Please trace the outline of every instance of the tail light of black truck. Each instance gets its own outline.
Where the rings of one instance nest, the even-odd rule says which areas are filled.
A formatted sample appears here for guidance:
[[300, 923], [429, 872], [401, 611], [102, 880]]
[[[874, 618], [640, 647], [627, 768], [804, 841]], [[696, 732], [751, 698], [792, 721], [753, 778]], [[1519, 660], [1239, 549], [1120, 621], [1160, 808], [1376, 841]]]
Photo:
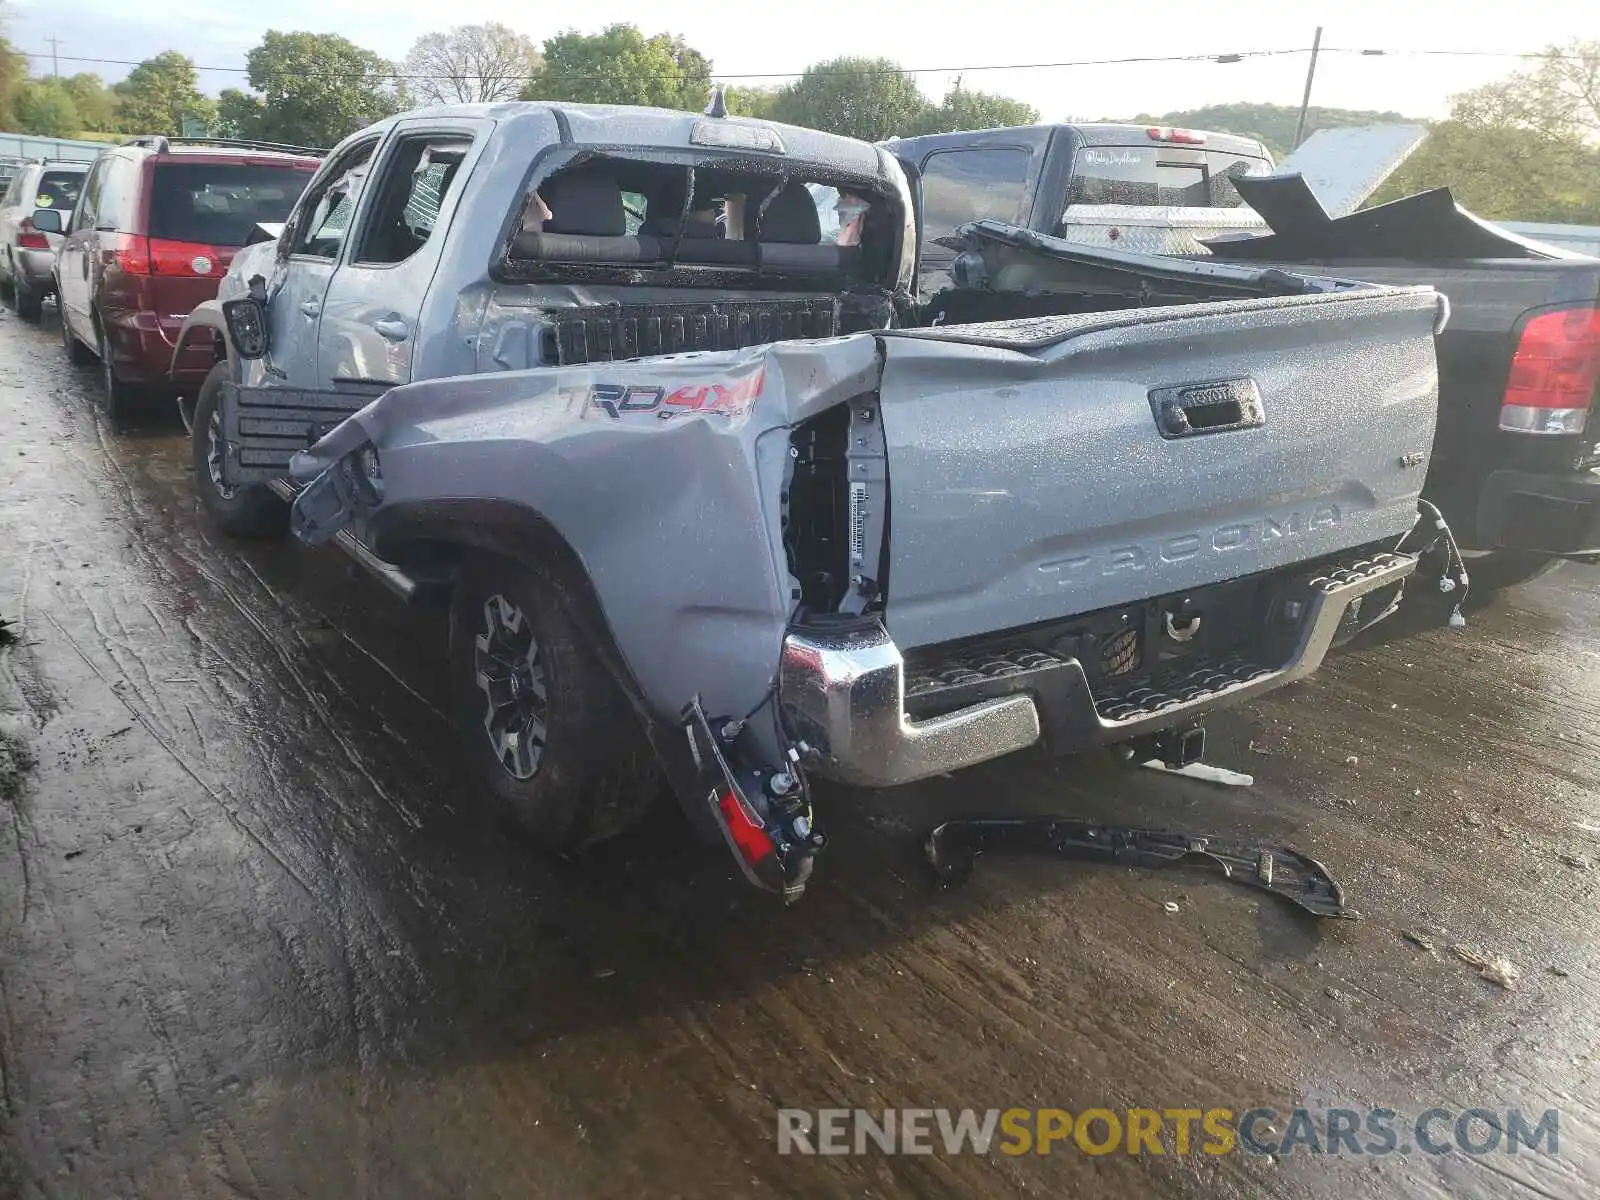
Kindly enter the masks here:
[[1500, 430], [1542, 436], [1578, 436], [1584, 432], [1597, 399], [1597, 386], [1600, 382], [1600, 308], [1587, 305], [1537, 313], [1522, 323], [1499, 416]]

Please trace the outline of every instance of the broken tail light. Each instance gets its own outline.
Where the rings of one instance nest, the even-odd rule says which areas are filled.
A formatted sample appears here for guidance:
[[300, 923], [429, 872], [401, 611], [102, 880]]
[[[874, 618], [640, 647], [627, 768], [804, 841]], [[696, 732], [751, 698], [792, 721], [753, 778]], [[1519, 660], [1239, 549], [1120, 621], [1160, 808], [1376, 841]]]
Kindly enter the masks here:
[[16, 244], [19, 249], [28, 249], [49, 250], [49, 244], [45, 234], [37, 230], [31, 218], [24, 217], [19, 223]]
[[1515, 352], [1499, 418], [1500, 430], [1547, 436], [1568, 436], [1583, 433], [1600, 379], [1600, 309], [1585, 307], [1541, 313], [1525, 323]]
[[725, 789], [717, 796], [717, 804], [737, 852], [747, 865], [753, 869], [775, 855], [775, 845], [758, 818], [732, 789]]

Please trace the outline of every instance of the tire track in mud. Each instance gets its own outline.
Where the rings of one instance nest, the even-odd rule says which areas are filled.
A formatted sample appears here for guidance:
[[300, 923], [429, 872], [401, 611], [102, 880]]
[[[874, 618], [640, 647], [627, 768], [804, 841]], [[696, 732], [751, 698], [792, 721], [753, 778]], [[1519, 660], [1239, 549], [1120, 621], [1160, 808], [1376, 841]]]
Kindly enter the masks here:
[[[271, 629], [252, 613], [226, 580], [191, 555], [188, 560], [212, 597], [249, 624], [291, 687], [277, 703], [281, 711], [301, 706], [303, 730], [331, 735], [348, 764], [343, 771], [306, 777], [304, 761], [290, 771], [281, 771], [283, 722], [276, 719], [273, 740], [261, 739], [247, 707], [232, 724], [251, 732], [264, 778], [277, 778], [273, 805], [266, 810], [217, 776], [222, 766], [213, 751], [229, 739], [206, 738], [192, 703], [172, 700], [174, 686], [200, 684], [209, 706], [225, 714], [279, 686], [270, 673], [227, 663], [243, 689], [206, 688], [204, 667], [174, 641], [174, 629], [216, 626], [214, 605], [202, 599], [192, 614], [174, 613], [175, 623], [164, 620], [142, 585], [103, 588], [57, 587], [54, 601], [68, 600], [98, 643], [92, 653], [53, 612], [45, 611], [49, 626], [237, 833], [247, 839], [331, 919], [306, 927], [311, 938], [289, 934], [289, 941], [306, 948], [333, 932], [341, 943], [331, 957], [320, 949], [298, 955], [301, 994], [342, 1030], [353, 1060], [370, 1065], [383, 1041], [384, 1027], [363, 1017], [371, 996], [396, 997], [419, 986], [413, 954], [364, 953], [362, 947], [405, 945], [404, 935], [340, 847], [358, 817], [344, 798], [375, 794], [404, 814], [409, 829], [421, 825], [417, 816], [391, 794], [367, 766], [321, 700], [313, 683]], [[88, 418], [95, 437], [57, 436], [50, 440], [67, 453], [71, 476], [103, 479], [105, 513], [100, 523], [131, 532], [121, 549], [133, 551], [136, 568], [158, 589], [188, 593], [156, 537], [174, 540], [169, 515], [146, 503], [114, 444], [99, 437], [98, 421]], [[75, 571], [56, 553], [55, 572], [67, 584]], [[244, 816], [252, 809], [278, 814], [263, 825]], [[202, 1071], [184, 1091], [198, 1096], [209, 1076]], [[334, 963], [341, 983], [330, 996], [328, 963]], [[97, 468], [81, 454], [86, 443], [102, 456]], [[342, 685], [326, 689], [344, 702], [351, 698]], [[336, 804], [305, 803], [309, 791]], [[84, 510], [84, 500], [75, 496], [68, 507]], [[157, 1041], [170, 1046], [172, 1040], [153, 1028]], [[68, 426], [83, 419], [67, 415]], [[174, 1057], [173, 1078], [181, 1075]]]

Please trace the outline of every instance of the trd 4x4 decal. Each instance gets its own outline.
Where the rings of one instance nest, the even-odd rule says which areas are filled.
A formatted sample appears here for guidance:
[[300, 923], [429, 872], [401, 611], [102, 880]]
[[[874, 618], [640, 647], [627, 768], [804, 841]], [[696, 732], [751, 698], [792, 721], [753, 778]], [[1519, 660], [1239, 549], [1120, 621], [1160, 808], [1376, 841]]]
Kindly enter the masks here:
[[726, 384], [686, 385], [669, 393], [657, 386], [600, 383], [578, 391], [588, 405], [601, 409], [613, 420], [619, 420], [628, 414], [651, 413], [662, 420], [690, 413], [699, 412], [728, 417], [742, 416], [747, 413], [761, 392], [764, 380], [764, 372], [758, 372], [746, 379]]

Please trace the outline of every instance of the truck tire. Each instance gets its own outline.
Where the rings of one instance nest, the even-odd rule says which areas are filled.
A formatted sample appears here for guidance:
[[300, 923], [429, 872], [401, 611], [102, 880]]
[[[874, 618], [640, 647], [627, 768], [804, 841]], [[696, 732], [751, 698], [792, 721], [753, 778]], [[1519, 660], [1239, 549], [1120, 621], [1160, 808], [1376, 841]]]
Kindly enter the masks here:
[[203, 507], [218, 529], [228, 536], [246, 538], [270, 538], [282, 536], [288, 530], [289, 506], [265, 485], [249, 485], [230, 489], [221, 479], [221, 414], [218, 406], [222, 385], [228, 377], [228, 365], [221, 361], [213, 367], [201, 387], [195, 406], [191, 436], [191, 449], [195, 489]]
[[14, 275], [12, 286], [12, 305], [17, 316], [24, 321], [36, 324], [42, 317], [43, 297], [28, 284], [24, 276], [19, 272]]
[[624, 831], [645, 816], [662, 787], [638, 717], [583, 637], [564, 604], [561, 589], [546, 570], [486, 554], [465, 563], [454, 588], [450, 618], [450, 672], [458, 725], [465, 751], [478, 778], [539, 848], [565, 856]]

